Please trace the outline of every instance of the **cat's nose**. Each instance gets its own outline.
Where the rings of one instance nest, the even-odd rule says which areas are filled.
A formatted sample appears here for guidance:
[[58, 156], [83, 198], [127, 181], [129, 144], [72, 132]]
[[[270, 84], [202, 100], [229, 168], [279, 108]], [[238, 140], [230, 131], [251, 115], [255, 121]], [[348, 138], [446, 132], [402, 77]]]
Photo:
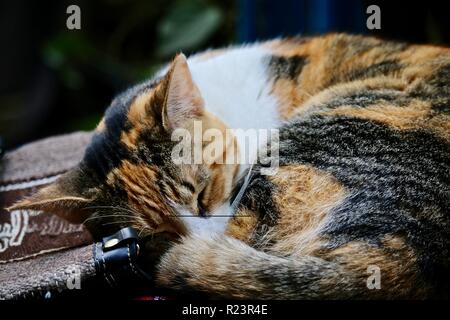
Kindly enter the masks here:
[[205, 209], [201, 206], [199, 206], [199, 208], [198, 213], [200, 217], [206, 217], [207, 213], [206, 209]]

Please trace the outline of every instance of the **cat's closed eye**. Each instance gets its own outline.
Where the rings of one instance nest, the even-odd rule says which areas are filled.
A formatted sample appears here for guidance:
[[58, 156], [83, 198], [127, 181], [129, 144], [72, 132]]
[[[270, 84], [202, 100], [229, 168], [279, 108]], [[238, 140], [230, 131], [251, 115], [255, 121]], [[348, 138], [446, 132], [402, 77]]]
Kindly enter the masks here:
[[[201, 190], [198, 194], [196, 201], [197, 211], [199, 216], [206, 217], [207, 213], [207, 210], [204, 202], [205, 200], [205, 193], [206, 187], [203, 187], [202, 192]], [[197, 188], [190, 182], [185, 180], [181, 182], [181, 185], [187, 189], [193, 194], [191, 195], [195, 195]]]
[[184, 181], [180, 184], [187, 189], [192, 193], [195, 193], [196, 190], [194, 185], [191, 183], [187, 181]]

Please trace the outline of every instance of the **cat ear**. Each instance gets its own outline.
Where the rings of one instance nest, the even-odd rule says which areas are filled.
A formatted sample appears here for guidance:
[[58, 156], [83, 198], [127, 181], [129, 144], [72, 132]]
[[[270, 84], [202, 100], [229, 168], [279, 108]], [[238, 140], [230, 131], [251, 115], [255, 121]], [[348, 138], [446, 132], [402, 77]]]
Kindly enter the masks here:
[[166, 76], [165, 101], [163, 109], [163, 124], [166, 129], [173, 129], [185, 126], [187, 120], [202, 116], [204, 109], [204, 102], [200, 92], [193, 79], [185, 56], [184, 54], [180, 53], [175, 58]]
[[90, 200], [80, 194], [80, 192], [76, 190], [77, 174], [75, 171], [69, 171], [53, 183], [43, 188], [36, 193], [16, 203], [7, 209], [8, 211], [17, 210], [31, 210], [42, 211], [55, 214], [72, 223], [82, 223], [91, 214], [90, 210], [87, 210], [91, 202]]

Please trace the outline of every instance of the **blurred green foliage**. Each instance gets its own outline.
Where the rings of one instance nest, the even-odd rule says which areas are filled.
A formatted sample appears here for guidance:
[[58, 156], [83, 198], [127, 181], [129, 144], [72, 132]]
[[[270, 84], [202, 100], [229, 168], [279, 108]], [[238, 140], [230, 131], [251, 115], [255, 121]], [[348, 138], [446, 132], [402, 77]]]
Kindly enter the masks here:
[[77, 109], [89, 106], [90, 112], [77, 112], [77, 116], [69, 119], [66, 127], [70, 130], [89, 130], [95, 127], [106, 105], [92, 106], [95, 100], [95, 90], [91, 87], [99, 84], [99, 90], [111, 89], [107, 91], [117, 92], [129, 85], [149, 77], [166, 63], [178, 52], [190, 53], [204, 48], [220, 46], [232, 42], [234, 37], [234, 24], [233, 1], [194, 0], [142, 1], [102, 0], [95, 3], [79, 3], [82, 15], [82, 30], [76, 31], [60, 30], [43, 43], [41, 53], [46, 65], [55, 71], [60, 82], [69, 96], [76, 92], [76, 97], [71, 102], [77, 101]]
[[206, 42], [207, 39], [217, 30], [221, 23], [223, 18], [222, 12], [215, 6], [211, 5], [205, 5], [200, 1], [194, 1], [190, 2], [178, 1], [172, 6], [167, 14], [163, 18], [158, 26], [158, 39], [156, 52], [158, 56], [166, 57], [172, 54], [176, 51], [196, 49]]
[[[115, 95], [130, 86], [152, 76], [161, 67], [172, 59], [175, 54], [181, 51], [188, 55], [204, 49], [223, 46], [234, 42], [236, 13], [234, 0], [43, 0], [35, 3], [24, 0], [3, 3], [0, 13], [0, 36], [6, 45], [1, 50], [2, 76], [0, 80], [0, 134], [4, 139], [8, 149], [39, 138], [79, 130], [93, 130]], [[79, 5], [81, 12], [81, 30], [70, 30], [66, 27], [67, 7], [73, 4]]]

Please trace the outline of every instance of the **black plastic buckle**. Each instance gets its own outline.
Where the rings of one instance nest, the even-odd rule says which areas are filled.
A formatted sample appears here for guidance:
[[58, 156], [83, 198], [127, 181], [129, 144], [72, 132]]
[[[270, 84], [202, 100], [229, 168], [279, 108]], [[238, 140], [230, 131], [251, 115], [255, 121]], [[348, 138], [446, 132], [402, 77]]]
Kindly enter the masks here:
[[108, 237], [104, 237], [102, 241], [95, 244], [94, 249], [94, 260], [97, 274], [102, 276], [111, 287], [128, 287], [134, 283], [142, 284], [142, 279], [151, 282], [151, 276], [140, 268], [138, 264], [139, 251], [140, 251], [137, 232], [131, 226], [120, 230], [116, 233]]

